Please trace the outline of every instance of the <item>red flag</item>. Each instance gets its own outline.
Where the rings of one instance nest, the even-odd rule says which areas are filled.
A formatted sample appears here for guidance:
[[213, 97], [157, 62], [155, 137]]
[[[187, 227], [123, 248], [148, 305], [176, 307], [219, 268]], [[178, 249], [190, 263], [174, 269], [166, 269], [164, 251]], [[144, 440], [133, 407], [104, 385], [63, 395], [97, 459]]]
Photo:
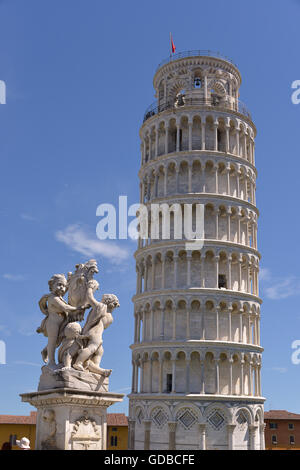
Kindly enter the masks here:
[[170, 49], [171, 53], [175, 53], [176, 48], [174, 43], [173, 40], [171, 32], [170, 34]]

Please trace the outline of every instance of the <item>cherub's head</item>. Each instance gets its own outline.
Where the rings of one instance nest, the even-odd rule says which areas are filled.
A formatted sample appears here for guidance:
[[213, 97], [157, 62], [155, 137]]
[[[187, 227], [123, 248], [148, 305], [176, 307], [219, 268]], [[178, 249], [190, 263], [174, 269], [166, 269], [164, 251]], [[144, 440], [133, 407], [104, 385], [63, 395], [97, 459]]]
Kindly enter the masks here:
[[118, 298], [113, 294], [103, 294], [102, 300], [102, 304], [103, 303], [107, 305], [107, 310], [110, 312], [116, 308], [117, 308], [120, 306]]
[[93, 259], [92, 259], [85, 263], [85, 269], [87, 272], [87, 277], [88, 279], [92, 279], [94, 274], [96, 274], [99, 272], [98, 268], [97, 261]]
[[67, 324], [64, 330], [64, 334], [67, 339], [76, 339], [81, 333], [81, 326], [79, 323], [75, 322], [72, 322]]
[[49, 288], [51, 292], [57, 295], [63, 296], [66, 292], [67, 288], [67, 281], [64, 275], [65, 274], [54, 274], [48, 282]]

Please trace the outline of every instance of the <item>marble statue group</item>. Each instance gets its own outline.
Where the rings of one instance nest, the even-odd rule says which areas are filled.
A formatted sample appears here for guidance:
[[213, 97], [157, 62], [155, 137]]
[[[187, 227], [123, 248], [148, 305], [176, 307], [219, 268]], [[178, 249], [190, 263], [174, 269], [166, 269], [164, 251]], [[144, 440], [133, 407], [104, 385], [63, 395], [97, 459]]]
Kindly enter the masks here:
[[[48, 344], [42, 351], [43, 360], [50, 371], [64, 371], [73, 370], [100, 375], [106, 377], [110, 375], [112, 369], [105, 369], [100, 367], [101, 360], [103, 355], [103, 332], [113, 321], [112, 311], [119, 306], [118, 298], [112, 294], [104, 294], [101, 301], [96, 300], [94, 295], [99, 286], [98, 282], [94, 279], [94, 275], [98, 273], [97, 261], [92, 259], [83, 264], [77, 264], [74, 273], [69, 272], [66, 279], [65, 274], [54, 274], [48, 282], [50, 292], [42, 297], [39, 302], [40, 310], [45, 316], [37, 332], [42, 333], [48, 338]], [[89, 310], [85, 323], [82, 328], [79, 322], [84, 321], [85, 310]], [[54, 356], [58, 347], [58, 364]], [[68, 302], [63, 298], [68, 291]]]

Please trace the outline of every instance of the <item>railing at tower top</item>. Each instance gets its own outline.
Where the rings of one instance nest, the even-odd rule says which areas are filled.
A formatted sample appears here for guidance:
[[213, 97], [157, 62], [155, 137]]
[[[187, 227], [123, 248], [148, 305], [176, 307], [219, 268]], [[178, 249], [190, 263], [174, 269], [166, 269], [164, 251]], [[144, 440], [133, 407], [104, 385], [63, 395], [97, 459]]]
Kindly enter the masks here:
[[188, 51], [180, 52], [171, 56], [170, 56], [162, 61], [158, 66], [156, 70], [156, 71], [164, 65], [179, 59], [198, 56], [210, 57], [224, 60], [230, 63], [235, 67], [237, 68], [236, 64], [229, 58], [225, 56], [218, 52], [214, 52], [209, 50], [190, 50], [192, 51]]
[[239, 113], [243, 115], [252, 120], [251, 114], [244, 103], [236, 99], [234, 103], [223, 102], [218, 100], [212, 99], [205, 100], [203, 99], [195, 99], [189, 98], [184, 100], [181, 104], [176, 104], [173, 102], [169, 102], [158, 105], [157, 102], [152, 103], [146, 110], [144, 114], [143, 123], [147, 120], [153, 116], [158, 114], [166, 110], [171, 109], [177, 110], [185, 107], [186, 106], [200, 106], [211, 107], [214, 109], [224, 109], [234, 111]]

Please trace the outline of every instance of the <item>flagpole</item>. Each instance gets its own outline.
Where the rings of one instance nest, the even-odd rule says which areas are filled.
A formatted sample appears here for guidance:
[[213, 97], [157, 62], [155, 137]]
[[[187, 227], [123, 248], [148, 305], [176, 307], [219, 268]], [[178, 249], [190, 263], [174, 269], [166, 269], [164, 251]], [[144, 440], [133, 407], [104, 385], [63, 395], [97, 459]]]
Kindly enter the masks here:
[[170, 34], [170, 38], [169, 42], [170, 52], [170, 62], [172, 59], [172, 45], [171, 40], [172, 36], [171, 35], [171, 31]]

